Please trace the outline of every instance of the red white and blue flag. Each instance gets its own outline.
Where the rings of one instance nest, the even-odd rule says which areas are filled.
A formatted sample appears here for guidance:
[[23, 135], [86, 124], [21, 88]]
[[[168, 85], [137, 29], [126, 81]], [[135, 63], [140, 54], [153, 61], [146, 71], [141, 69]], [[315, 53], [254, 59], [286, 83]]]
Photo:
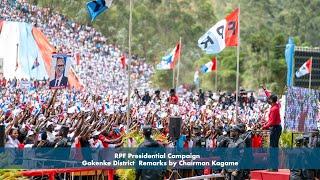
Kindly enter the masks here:
[[198, 45], [202, 50], [206, 52], [206, 54], [216, 54], [222, 51], [225, 47], [236, 46], [238, 45], [239, 23], [239, 18], [240, 10], [241, 9], [237, 8], [224, 19], [219, 21], [202, 36], [200, 37], [198, 41]]
[[177, 43], [176, 47], [167, 55], [162, 58], [161, 62], [157, 65], [157, 69], [159, 70], [163, 70], [174, 69], [174, 67], [180, 56], [181, 48], [181, 47], [180, 43]]
[[312, 58], [311, 58], [307, 60], [299, 69], [296, 73], [296, 77], [299, 78], [307, 74], [311, 73], [312, 67]]
[[215, 71], [217, 68], [217, 62], [216, 57], [213, 57], [212, 60], [204, 65], [201, 66], [201, 72], [203, 73], [207, 73], [213, 71]]

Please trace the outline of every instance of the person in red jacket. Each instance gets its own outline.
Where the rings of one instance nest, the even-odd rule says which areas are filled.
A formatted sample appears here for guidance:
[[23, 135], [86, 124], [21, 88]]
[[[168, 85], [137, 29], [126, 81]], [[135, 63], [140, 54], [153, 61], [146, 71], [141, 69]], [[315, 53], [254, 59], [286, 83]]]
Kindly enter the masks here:
[[272, 148], [272, 152], [274, 149], [274, 153], [271, 152], [271, 162], [274, 162], [273, 166], [271, 170], [272, 171], [277, 171], [276, 167], [278, 166], [277, 148], [279, 147], [279, 140], [281, 135], [282, 129], [281, 125], [280, 112], [280, 105], [279, 105], [277, 96], [272, 94], [266, 90], [266, 89], [263, 85], [263, 88], [266, 94], [268, 103], [271, 105], [270, 111], [269, 113], [268, 122], [264, 125], [262, 129], [266, 130], [269, 129], [270, 131], [270, 148]]
[[282, 129], [281, 125], [280, 110], [280, 105], [277, 101], [277, 96], [272, 94], [265, 89], [265, 87], [263, 87], [264, 90], [268, 99], [267, 100], [268, 102], [271, 106], [268, 118], [268, 122], [263, 126], [264, 131], [265, 130], [269, 129], [271, 134], [270, 135], [270, 147], [278, 147], [279, 143], [279, 139], [281, 134]]
[[175, 89], [171, 89], [170, 91], [170, 95], [168, 99], [170, 105], [171, 104], [178, 104], [178, 96], [176, 94]]

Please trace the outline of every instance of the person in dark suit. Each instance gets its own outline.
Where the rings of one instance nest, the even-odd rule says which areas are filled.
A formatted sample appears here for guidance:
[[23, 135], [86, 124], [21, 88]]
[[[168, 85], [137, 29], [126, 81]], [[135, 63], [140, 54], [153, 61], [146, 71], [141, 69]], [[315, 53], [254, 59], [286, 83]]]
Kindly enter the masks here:
[[[141, 169], [137, 168], [136, 171], [136, 176], [135, 180], [151, 180], [164, 179], [164, 175], [165, 169], [160, 167], [156, 169]], [[145, 139], [142, 144], [140, 144], [137, 152], [139, 152], [136, 154], [142, 154], [140, 153], [146, 152], [147, 147], [148, 148], [152, 149], [157, 148], [162, 148], [163, 146], [153, 139], [151, 137], [152, 133], [152, 129], [151, 126], [147, 125], [143, 127], [143, 132]], [[149, 162], [152, 161], [156, 162], [160, 159], [149, 159]], [[138, 165], [138, 161], [143, 159], [137, 159], [137, 162], [136, 162]], [[151, 150], [151, 152], [154, 152], [154, 150]]]
[[55, 77], [54, 79], [50, 81], [49, 86], [52, 87], [66, 87], [68, 84], [68, 77], [66, 77], [64, 76], [65, 68], [65, 62], [64, 58], [58, 57], [56, 63], [55, 73]]

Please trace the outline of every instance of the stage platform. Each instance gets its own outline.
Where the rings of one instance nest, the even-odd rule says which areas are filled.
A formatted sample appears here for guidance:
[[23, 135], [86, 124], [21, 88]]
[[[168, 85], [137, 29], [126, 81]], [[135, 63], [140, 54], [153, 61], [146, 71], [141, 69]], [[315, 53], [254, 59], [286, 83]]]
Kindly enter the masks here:
[[290, 171], [287, 169], [281, 169], [277, 172], [270, 172], [266, 170], [262, 170], [252, 171], [250, 172], [251, 176], [251, 180], [289, 180], [290, 175]]

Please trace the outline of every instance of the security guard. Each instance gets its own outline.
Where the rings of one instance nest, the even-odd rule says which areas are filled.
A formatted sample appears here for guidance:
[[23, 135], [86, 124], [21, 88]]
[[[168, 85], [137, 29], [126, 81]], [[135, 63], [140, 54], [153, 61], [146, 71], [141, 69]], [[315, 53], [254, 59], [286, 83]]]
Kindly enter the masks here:
[[[163, 179], [164, 175], [164, 170], [160, 169], [137, 169], [136, 172], [136, 178], [134, 179], [138, 180], [140, 179], [143, 180], [150, 180]], [[163, 146], [151, 138], [152, 133], [152, 129], [151, 126], [144, 126], [143, 129], [143, 133], [145, 138], [144, 142], [140, 145], [138, 150], [144, 148], [159, 148]]]
[[252, 146], [252, 135], [251, 131], [247, 131], [246, 128], [245, 124], [242, 123], [237, 126], [240, 128], [240, 139], [241, 137], [244, 141], [245, 139], [245, 147], [247, 148], [251, 148]]
[[228, 145], [228, 148], [244, 148], [245, 146], [244, 141], [245, 140], [241, 138], [240, 135], [241, 130], [239, 126], [238, 125], [234, 125], [236, 126], [231, 127], [230, 132], [230, 138], [231, 140]]
[[206, 147], [206, 141], [202, 134], [202, 128], [201, 126], [198, 126], [194, 127], [194, 133], [195, 137], [193, 139], [193, 143], [194, 141], [193, 147], [197, 147], [198, 148], [202, 147]]
[[225, 130], [225, 134], [218, 136], [217, 141], [217, 147], [220, 148], [224, 148], [228, 147], [229, 142], [231, 141], [230, 136], [230, 129], [228, 126]]
[[[254, 159], [252, 149], [252, 131], [246, 131], [246, 125], [242, 123], [238, 125], [240, 129], [240, 134], [241, 132], [240, 138], [244, 140], [245, 147], [244, 150], [244, 155], [247, 164], [252, 164], [252, 160]], [[244, 177], [244, 178], [249, 179], [250, 171], [249, 169], [245, 169], [244, 171], [243, 169]]]
[[[244, 148], [245, 146], [244, 141], [241, 137], [240, 139], [240, 131], [241, 131], [240, 127], [236, 125], [237, 126], [233, 126], [230, 130], [230, 140], [228, 146], [228, 148], [234, 148], [228, 152], [232, 152], [233, 153], [228, 155], [229, 159], [230, 157], [235, 158], [234, 160], [239, 162], [241, 161], [241, 157], [243, 157], [242, 153], [241, 155], [241, 150], [238, 148]], [[238, 180], [242, 180], [243, 178], [243, 171], [239, 170], [230, 169], [226, 170], [226, 179]]]

